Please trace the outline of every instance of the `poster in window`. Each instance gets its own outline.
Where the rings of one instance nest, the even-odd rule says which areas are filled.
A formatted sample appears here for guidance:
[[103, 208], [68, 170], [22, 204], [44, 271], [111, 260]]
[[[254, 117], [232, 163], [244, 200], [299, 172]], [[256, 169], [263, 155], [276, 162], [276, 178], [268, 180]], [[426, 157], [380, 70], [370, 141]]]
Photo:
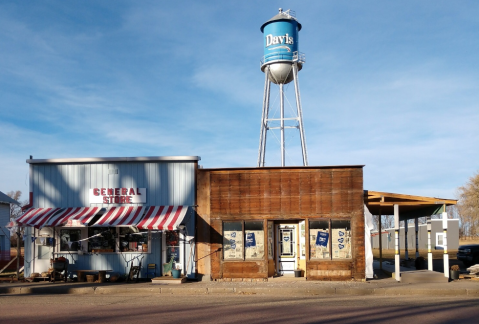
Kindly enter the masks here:
[[311, 230], [310, 241], [310, 253], [312, 259], [327, 259], [330, 257], [329, 250], [329, 241], [330, 243], [329, 234], [328, 230], [317, 229], [319, 230]]
[[233, 259], [242, 258], [242, 252], [243, 248], [242, 239], [242, 231], [224, 231], [224, 258], [227, 259]]
[[351, 258], [351, 250], [350, 235], [350, 231], [346, 228], [336, 228], [332, 230], [332, 253], [333, 259], [338, 258]]
[[245, 247], [245, 259], [256, 259], [264, 257], [264, 231], [246, 231], [245, 236], [246, 236]]

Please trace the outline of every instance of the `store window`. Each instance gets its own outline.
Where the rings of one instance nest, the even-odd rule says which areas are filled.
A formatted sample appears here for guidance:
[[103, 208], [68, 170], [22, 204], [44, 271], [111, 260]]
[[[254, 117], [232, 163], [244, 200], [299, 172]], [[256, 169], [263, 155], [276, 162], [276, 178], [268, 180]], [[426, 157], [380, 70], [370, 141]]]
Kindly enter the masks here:
[[148, 252], [149, 244], [148, 246], [149, 240], [148, 230], [141, 229], [139, 230], [135, 227], [120, 227], [119, 240], [120, 252]]
[[318, 221], [310, 221], [309, 229], [310, 235], [310, 259], [330, 259], [330, 242], [329, 221], [323, 220]]
[[349, 220], [331, 220], [332, 244], [332, 259], [345, 259], [351, 258], [351, 229]]
[[265, 255], [264, 236], [264, 225], [263, 221], [247, 221], [243, 222], [240, 221], [236, 222], [223, 222], [223, 256], [225, 260], [248, 260], [263, 259]]
[[243, 259], [243, 235], [242, 222], [223, 222], [223, 252], [225, 260], [232, 260]]
[[79, 242], [81, 239], [81, 230], [79, 229], [61, 229], [60, 232], [60, 251], [77, 251], [81, 249], [81, 242]]
[[100, 228], [90, 227], [88, 230], [88, 235], [89, 239], [88, 242], [88, 252], [96, 253], [109, 252], [116, 252], [116, 227], [104, 227]]
[[331, 220], [311, 220], [309, 223], [310, 251], [310, 260], [316, 260], [347, 259], [351, 258], [351, 229], [349, 220]]
[[263, 221], [244, 221], [245, 235], [245, 260], [256, 259], [263, 259], [265, 254], [264, 241], [264, 234]]
[[166, 259], [168, 263], [173, 257], [174, 263], [179, 263], [180, 261], [180, 252], [179, 241], [180, 243], [179, 235], [179, 231], [165, 231], [166, 253]]

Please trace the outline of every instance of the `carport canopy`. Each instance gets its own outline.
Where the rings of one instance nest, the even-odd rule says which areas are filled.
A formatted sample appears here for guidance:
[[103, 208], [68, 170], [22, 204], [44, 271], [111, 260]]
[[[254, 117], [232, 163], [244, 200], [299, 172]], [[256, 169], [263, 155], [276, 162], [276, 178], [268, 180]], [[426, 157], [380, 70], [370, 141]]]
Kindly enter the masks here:
[[[364, 203], [372, 215], [394, 215], [395, 239], [395, 276], [397, 281], [400, 281], [400, 257], [399, 250], [400, 246], [399, 237], [400, 221], [405, 221], [404, 227], [405, 235], [405, 253], [406, 259], [408, 258], [407, 239], [407, 235], [408, 227], [407, 220], [411, 219], [415, 219], [416, 238], [418, 233], [418, 218], [423, 217], [429, 217], [433, 215], [441, 214], [443, 222], [443, 228], [444, 232], [443, 236], [444, 252], [443, 258], [444, 262], [444, 276], [449, 278], [449, 261], [447, 251], [447, 219], [446, 206], [457, 205], [457, 200], [432, 197], [418, 196], [385, 192], [364, 190]], [[430, 217], [427, 224], [428, 234], [428, 270], [432, 271], [431, 234]], [[379, 217], [378, 227], [380, 255], [380, 269], [382, 269], [382, 241], [381, 236], [382, 232], [381, 225], [381, 217]], [[417, 241], [416, 239], [416, 259], [419, 255]]]

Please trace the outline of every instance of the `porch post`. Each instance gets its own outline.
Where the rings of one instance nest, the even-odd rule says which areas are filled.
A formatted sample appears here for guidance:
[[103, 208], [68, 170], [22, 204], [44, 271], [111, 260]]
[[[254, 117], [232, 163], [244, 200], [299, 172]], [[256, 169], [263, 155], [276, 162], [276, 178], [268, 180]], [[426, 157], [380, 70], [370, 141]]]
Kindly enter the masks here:
[[405, 259], [407, 260], [409, 259], [408, 254], [408, 221], [407, 218], [404, 222], [404, 228], [405, 238], [404, 242], [405, 246]]
[[379, 218], [378, 222], [379, 242], [379, 260], [380, 270], [382, 270], [382, 221], [381, 210], [381, 206], [379, 206]]
[[442, 213], [443, 225], [443, 239], [444, 253], [443, 257], [444, 267], [444, 276], [449, 279], [449, 259], [447, 249], [447, 229], [448, 225], [447, 214], [445, 207], [446, 207], [444, 204], [444, 212]]
[[399, 218], [399, 206], [396, 204], [394, 204], [394, 214], [395, 234], [395, 278], [398, 282], [399, 281], [401, 280], [400, 275], [400, 263], [399, 244], [399, 223], [400, 225]]
[[418, 246], [418, 222], [419, 224], [418, 218], [415, 218], [415, 231], [416, 249], [415, 258], [418, 258], [419, 257]]
[[431, 218], [429, 215], [427, 218], [427, 224], [428, 242], [428, 269], [429, 271], [433, 271], [433, 262], [431, 248]]

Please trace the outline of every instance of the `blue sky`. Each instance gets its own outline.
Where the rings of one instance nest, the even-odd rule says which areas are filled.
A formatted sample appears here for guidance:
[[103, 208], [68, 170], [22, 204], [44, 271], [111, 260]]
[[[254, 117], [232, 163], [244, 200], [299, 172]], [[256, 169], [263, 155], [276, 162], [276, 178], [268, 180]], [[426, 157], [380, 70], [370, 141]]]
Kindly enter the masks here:
[[[455, 190], [479, 169], [479, 3], [475, 1], [176, 1], [4, 1], [0, 6], [0, 191], [22, 190], [26, 199], [28, 190], [28, 165], [24, 162], [30, 154], [37, 158], [132, 156], [199, 155], [204, 167], [256, 166], [264, 77], [259, 65], [263, 43], [260, 26], [277, 13], [279, 7], [293, 9], [302, 26], [299, 47], [306, 55], [306, 63], [299, 76], [304, 122], [310, 165], [337, 165], [364, 164], [364, 189], [450, 198], [455, 197]], [[298, 133], [287, 132], [287, 165], [301, 165]], [[265, 164], [272, 166], [280, 165], [278, 141], [269, 135]], [[287, 101], [295, 102], [290, 84], [287, 88]], [[272, 102], [277, 99], [273, 87]]]

